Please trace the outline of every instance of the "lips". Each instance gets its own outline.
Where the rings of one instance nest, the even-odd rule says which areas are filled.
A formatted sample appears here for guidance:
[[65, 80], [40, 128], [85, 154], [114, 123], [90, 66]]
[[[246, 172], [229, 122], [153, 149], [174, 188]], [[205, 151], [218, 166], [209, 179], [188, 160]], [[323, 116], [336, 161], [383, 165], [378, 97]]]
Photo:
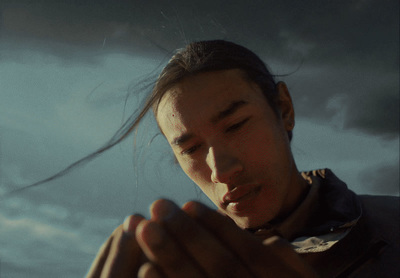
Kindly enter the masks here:
[[241, 185], [243, 186], [238, 186], [224, 195], [223, 200], [223, 202], [222, 202], [224, 206], [227, 206], [232, 203], [238, 203], [244, 200], [253, 195], [259, 190], [259, 186], [255, 185]]

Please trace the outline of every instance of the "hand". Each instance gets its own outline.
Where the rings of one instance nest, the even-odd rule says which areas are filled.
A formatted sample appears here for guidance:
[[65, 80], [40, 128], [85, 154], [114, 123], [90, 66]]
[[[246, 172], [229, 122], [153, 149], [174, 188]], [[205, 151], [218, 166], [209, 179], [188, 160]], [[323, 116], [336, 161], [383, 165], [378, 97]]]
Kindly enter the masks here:
[[144, 255], [139, 246], [135, 238], [135, 231], [138, 224], [144, 219], [142, 216], [132, 215], [127, 218], [124, 222], [125, 223], [114, 230], [114, 231], [100, 249], [86, 277], [89, 278], [109, 278], [116, 277], [121, 278], [128, 277], [132, 278], [137, 276], [138, 269], [145, 260]]
[[286, 241], [277, 237], [272, 237], [264, 241], [239, 228], [229, 219], [199, 203], [191, 202], [184, 205], [182, 210], [170, 201], [164, 200], [154, 202], [151, 208], [152, 219], [140, 222], [136, 230], [136, 237], [138, 243], [150, 261], [142, 266], [139, 271], [139, 277], [243, 277], [316, 277], [314, 271], [300, 258]]

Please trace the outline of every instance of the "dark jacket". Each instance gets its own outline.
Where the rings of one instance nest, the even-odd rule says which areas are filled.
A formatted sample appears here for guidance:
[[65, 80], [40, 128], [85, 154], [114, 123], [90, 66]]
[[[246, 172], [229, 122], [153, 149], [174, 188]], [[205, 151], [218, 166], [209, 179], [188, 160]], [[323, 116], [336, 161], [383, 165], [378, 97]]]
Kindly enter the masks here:
[[292, 245], [295, 251], [307, 262], [312, 266], [321, 277], [400, 277], [400, 243], [399, 239], [400, 201], [399, 197], [387, 196], [375, 196], [357, 195], [347, 188], [346, 184], [335, 176], [329, 169], [322, 169], [302, 173], [303, 177], [310, 183], [310, 189], [307, 195], [300, 205], [282, 222], [267, 226], [255, 231], [255, 235], [263, 239], [275, 234], [287, 239]]
[[303, 258], [313, 266], [322, 277], [400, 277], [400, 252], [399, 225], [400, 217], [399, 198], [391, 196], [376, 196], [360, 195], [356, 197], [360, 201], [361, 207], [361, 216], [355, 225], [347, 235], [329, 249], [323, 252], [301, 254]]

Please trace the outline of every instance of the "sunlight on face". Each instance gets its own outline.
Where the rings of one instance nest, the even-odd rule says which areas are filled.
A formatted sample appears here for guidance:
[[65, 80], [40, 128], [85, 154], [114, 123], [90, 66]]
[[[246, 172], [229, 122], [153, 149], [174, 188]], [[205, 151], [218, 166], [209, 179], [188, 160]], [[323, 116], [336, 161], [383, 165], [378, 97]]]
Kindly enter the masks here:
[[182, 169], [222, 211], [232, 218], [242, 228], [251, 228], [260, 226], [275, 218], [279, 217], [289, 209], [298, 191], [290, 189], [298, 174], [291, 154], [287, 131], [294, 126], [289, 121], [294, 121], [293, 109], [289, 95], [282, 93], [281, 102], [286, 114], [277, 116], [271, 108], [258, 86], [246, 80], [241, 70], [226, 70], [198, 74], [184, 79], [165, 94], [159, 105], [157, 119], [161, 129], [171, 146]]

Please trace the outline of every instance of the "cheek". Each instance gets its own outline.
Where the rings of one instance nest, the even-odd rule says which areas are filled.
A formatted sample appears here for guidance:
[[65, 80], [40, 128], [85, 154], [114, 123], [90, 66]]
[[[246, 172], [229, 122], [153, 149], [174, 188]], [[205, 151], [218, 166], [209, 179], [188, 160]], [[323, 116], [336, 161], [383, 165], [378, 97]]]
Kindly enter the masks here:
[[259, 129], [253, 129], [251, 130], [245, 130], [238, 141], [236, 142], [236, 146], [242, 159], [245, 163], [248, 170], [264, 168], [266, 169], [270, 168], [272, 160], [271, 158], [274, 152], [274, 147], [271, 142], [270, 135], [264, 133]]
[[203, 165], [200, 164], [202, 163], [197, 162], [194, 160], [188, 162], [184, 161], [179, 161], [181, 167], [188, 177], [192, 180], [201, 188], [203, 184], [208, 183], [211, 176], [211, 173], [208, 168]]
[[185, 168], [182, 168], [186, 174], [203, 192], [209, 199], [217, 205], [216, 201], [217, 199], [216, 193], [215, 191], [216, 187], [212, 185], [214, 185], [211, 181], [211, 172], [209, 168], [205, 166], [203, 166], [197, 165], [201, 163], [195, 163], [195, 162], [191, 164], [187, 164]]

